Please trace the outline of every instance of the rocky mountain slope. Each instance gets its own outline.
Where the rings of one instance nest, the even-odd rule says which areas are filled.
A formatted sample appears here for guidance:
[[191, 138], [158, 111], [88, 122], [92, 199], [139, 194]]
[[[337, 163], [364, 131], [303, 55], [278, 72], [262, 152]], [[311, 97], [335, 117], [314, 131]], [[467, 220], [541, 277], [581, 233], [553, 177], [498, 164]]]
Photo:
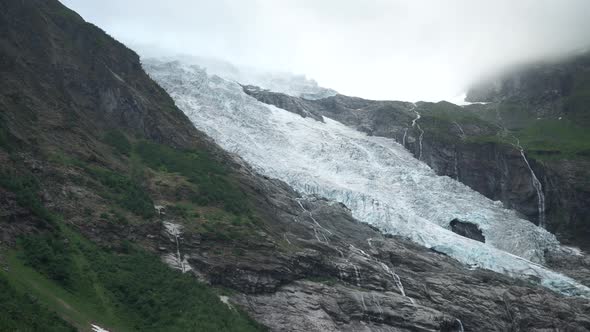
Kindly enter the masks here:
[[[427, 167], [410, 157], [408, 152], [382, 138], [368, 136], [326, 118], [323, 123], [306, 109], [291, 113], [265, 104], [243, 93], [253, 87], [244, 87], [215, 76], [209, 76], [201, 68], [178, 62], [146, 60], [144, 64], [149, 73], [168, 91], [197, 127], [208, 133], [224, 148], [241, 156], [263, 174], [283, 180], [303, 193], [322, 196], [342, 202], [351, 209], [351, 213], [385, 231], [406, 236], [435, 250], [463, 260], [467, 259], [486, 267], [492, 267], [503, 258], [496, 252], [486, 252], [490, 248], [438, 229], [450, 223], [467, 230], [469, 223], [453, 220], [448, 215], [465, 215], [465, 219], [484, 225], [485, 215], [493, 209], [487, 201], [463, 191], [463, 186], [455, 187], [450, 179], [437, 179]], [[343, 246], [332, 238], [336, 231], [302, 203], [299, 209], [307, 215], [313, 231], [310, 235], [319, 243], [339, 246], [333, 253], [346, 258], [347, 240]], [[522, 237], [529, 233], [521, 229], [498, 234], [505, 239], [508, 234], [521, 236], [507, 241], [513, 245], [539, 243], [542, 235], [527, 240]], [[528, 265], [519, 267], [518, 276], [536, 270], [527, 282], [546, 278], [535, 266]], [[578, 256], [580, 264], [571, 270], [560, 270], [584, 281], [586, 272], [574, 273], [577, 268], [584, 265], [585, 256]], [[524, 261], [506, 257], [512, 262], [497, 264], [507, 271]], [[529, 226], [539, 230], [527, 221], [511, 218], [514, 227]], [[294, 244], [292, 230], [283, 234], [285, 242]], [[368, 248], [360, 241], [352, 245], [370, 255]], [[494, 243], [490, 223], [486, 227], [489, 242]], [[454, 206], [456, 200], [470, 201], [470, 205], [461, 204], [457, 211]], [[357, 267], [352, 267], [355, 277], [364, 275]], [[560, 283], [548, 280], [542, 284], [555, 286]], [[300, 217], [294, 217], [290, 223], [301, 223]], [[267, 306], [256, 314], [263, 318]], [[535, 251], [515, 250], [517, 255]], [[304, 101], [297, 99], [293, 105], [304, 105]], [[557, 255], [566, 261], [573, 256]], [[433, 223], [422, 225], [423, 218]], [[381, 178], [380, 185], [371, 181]], [[344, 328], [337, 324], [328, 328]], [[438, 243], [448, 237], [450, 242]], [[400, 277], [401, 286], [406, 282]], [[281, 315], [279, 319], [286, 319], [286, 315]], [[421, 185], [422, 191], [415, 189]], [[569, 262], [565, 266], [575, 266]], [[475, 213], [470, 215], [471, 207]], [[277, 298], [273, 295], [266, 299]], [[380, 173], [372, 174], [377, 169]]]
[[[485, 269], [470, 268], [443, 254], [382, 233], [354, 219], [346, 206], [316, 197], [303, 197], [281, 181], [260, 175], [239, 158], [221, 149], [193, 126], [168, 95], [144, 73], [137, 55], [56, 1], [10, 0], [0, 2], [0, 294], [0, 330], [62, 331], [107, 329], [111, 331], [253, 331], [257, 330], [328, 331], [475, 331], [536, 330], [557, 329], [579, 331], [590, 329], [589, 299], [561, 295], [539, 285], [537, 280], [514, 279]], [[578, 275], [565, 271], [587, 285], [587, 258], [565, 254], [554, 258], [566, 269], [575, 265]]]
[[[306, 100], [246, 85], [244, 91], [258, 100], [307, 117], [318, 119], [325, 116], [372, 135], [393, 138], [439, 174], [448, 176], [462, 182], [491, 199], [503, 202], [506, 207], [517, 210], [528, 219], [544, 226], [563, 241], [587, 248], [590, 228], [588, 208], [590, 184], [588, 170], [589, 161], [584, 154], [584, 145], [588, 141], [582, 124], [573, 125], [563, 116], [558, 125], [540, 122], [533, 116], [529, 116], [528, 125], [525, 129], [516, 130], [494, 120], [489, 116], [497, 110], [503, 114], [511, 114], [520, 108], [506, 108], [504, 104], [473, 105], [462, 107], [447, 102], [431, 103], [421, 102], [414, 104], [395, 101], [374, 101], [340, 95], [318, 100]], [[538, 146], [558, 144], [551, 152]], [[535, 177], [540, 186], [536, 187]], [[507, 115], [500, 117], [508, 120]]]

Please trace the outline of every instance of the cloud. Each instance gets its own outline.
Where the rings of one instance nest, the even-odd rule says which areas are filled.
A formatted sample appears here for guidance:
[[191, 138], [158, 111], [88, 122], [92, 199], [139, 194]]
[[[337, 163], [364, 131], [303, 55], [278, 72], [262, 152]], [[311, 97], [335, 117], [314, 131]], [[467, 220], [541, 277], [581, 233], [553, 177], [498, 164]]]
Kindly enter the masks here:
[[63, 0], [62, 2], [131, 47], [139, 45], [170, 54], [181, 53], [220, 58], [236, 63], [268, 69], [302, 73], [314, 78], [321, 84], [346, 94], [378, 99], [439, 100], [460, 94], [470, 82], [480, 76], [512, 64], [562, 55], [590, 46], [590, 0], [501, 0], [487, 1], [465, 0], [246, 0], [171, 0], [165, 1], [141, 0]]

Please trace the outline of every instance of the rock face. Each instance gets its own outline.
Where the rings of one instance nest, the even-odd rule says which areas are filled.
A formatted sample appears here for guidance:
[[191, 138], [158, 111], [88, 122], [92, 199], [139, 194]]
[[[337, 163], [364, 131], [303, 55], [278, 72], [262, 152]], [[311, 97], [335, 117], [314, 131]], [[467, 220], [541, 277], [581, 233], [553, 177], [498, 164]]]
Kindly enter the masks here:
[[485, 238], [482, 233], [480, 229], [474, 224], [467, 222], [462, 221], [458, 219], [454, 219], [450, 222], [451, 230], [458, 234], [477, 241], [484, 242], [485, 244]]
[[[297, 114], [310, 113], [331, 118], [372, 135], [393, 138], [426, 163], [439, 175], [446, 175], [463, 183], [491, 199], [503, 202], [505, 206], [516, 210], [535, 223], [540, 222], [538, 195], [532, 180], [531, 172], [516, 145], [516, 138], [508, 135], [495, 124], [480, 117], [481, 108], [491, 109], [494, 105], [474, 105], [466, 109], [446, 102], [432, 103], [421, 102], [416, 104], [390, 101], [373, 101], [339, 95], [319, 100], [307, 100], [261, 90], [245, 90], [245, 92], [263, 102], [280, 107]], [[529, 157], [527, 161], [541, 183], [546, 197], [545, 208], [547, 229], [557, 234], [562, 241], [585, 247], [589, 245], [590, 220], [588, 208], [590, 186], [584, 178], [587, 174], [588, 161], [546, 160], [542, 161]]]
[[[142, 68], [137, 54], [107, 35], [97, 27], [87, 23], [80, 17], [56, 1], [9, 0], [0, 2], [0, 51], [2, 55], [0, 62], [0, 108], [4, 117], [3, 121], [10, 123], [10, 134], [24, 142], [34, 144], [51, 144], [56, 141], [64, 146], [81, 144], [70, 150], [82, 150], [85, 144], [72, 133], [98, 137], [107, 130], [117, 128], [158, 141], [188, 148], [195, 140], [195, 131], [167, 94], [149, 78]], [[86, 151], [89, 155], [94, 151]]]
[[[587, 300], [577, 298], [565, 298], [526, 282], [516, 280], [485, 270], [471, 270], [444, 255], [419, 247], [400, 238], [386, 237], [376, 230], [353, 219], [344, 206], [313, 197], [302, 199], [282, 183], [266, 179], [262, 180], [250, 177], [248, 167], [243, 167], [240, 172], [243, 183], [249, 192], [258, 193], [258, 208], [267, 212], [273, 221], [265, 225], [258, 237], [239, 244], [244, 253], [236, 256], [222, 243], [205, 239], [188, 231], [182, 234], [182, 253], [192, 268], [191, 272], [215, 285], [221, 285], [240, 291], [229, 298], [231, 302], [243, 308], [254, 317], [272, 330], [315, 331], [498, 331], [514, 330], [541, 331], [548, 328], [582, 331], [590, 327], [590, 317], [583, 307]], [[319, 227], [324, 230], [326, 238], [317, 239], [315, 235]], [[169, 243], [168, 237], [164, 234], [160, 239], [161, 243]], [[305, 209], [299, 207], [298, 198]]]

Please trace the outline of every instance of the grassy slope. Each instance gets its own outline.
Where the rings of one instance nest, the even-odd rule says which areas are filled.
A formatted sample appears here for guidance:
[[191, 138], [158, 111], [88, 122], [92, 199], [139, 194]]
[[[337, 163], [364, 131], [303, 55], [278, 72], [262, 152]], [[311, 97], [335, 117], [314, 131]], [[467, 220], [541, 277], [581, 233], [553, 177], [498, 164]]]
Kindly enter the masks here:
[[[240, 312], [229, 308], [219, 300], [215, 290], [200, 283], [192, 277], [170, 269], [155, 256], [146, 252], [139, 244], [124, 243], [115, 251], [103, 248], [86, 239], [74, 229], [67, 226], [61, 218], [47, 210], [39, 200], [38, 192], [44, 180], [29, 172], [4, 170], [0, 175], [0, 185], [16, 194], [19, 205], [30, 210], [44, 221], [43, 231], [36, 235], [29, 234], [20, 238], [17, 247], [0, 251], [7, 269], [1, 271], [0, 286], [26, 300], [33, 296], [37, 307], [11, 321], [0, 313], [0, 321], [12, 330], [59, 330], [68, 327], [54, 312], [78, 329], [88, 330], [91, 323], [117, 331], [254, 331], [263, 329]], [[107, 202], [111, 212], [101, 214], [99, 222], [118, 223], [141, 223], [152, 218], [153, 203], [147, 192], [149, 177], [164, 178], [178, 178], [189, 187], [187, 201], [175, 200], [177, 213], [193, 221], [192, 228], [197, 229], [206, 237], [230, 241], [234, 238], [252, 236], [256, 219], [245, 196], [233, 182], [227, 170], [202, 151], [184, 151], [142, 141], [132, 143], [122, 134], [116, 138], [108, 137], [104, 140], [111, 146], [114, 155], [130, 166], [124, 171], [113, 171], [102, 165], [85, 162], [63, 155], [52, 158], [52, 163], [66, 167], [80, 169], [87, 179], [79, 182], [97, 193]], [[29, 310], [11, 297], [0, 297], [0, 306], [17, 306]], [[51, 324], [51, 328], [34, 328], [40, 324]]]
[[[515, 144], [518, 137], [521, 144], [531, 157], [539, 160], [560, 159], [590, 159], [590, 133], [577, 115], [573, 121], [567, 118], [560, 119], [538, 119], [520, 106], [510, 103], [504, 103], [497, 108], [481, 107], [476, 111], [470, 112], [449, 103], [442, 102], [434, 104], [426, 103], [422, 105], [420, 111], [423, 117], [421, 121], [422, 127], [430, 134], [434, 134], [440, 139], [452, 142], [456, 140], [456, 136], [448, 134], [456, 130], [454, 121], [464, 126], [474, 125], [485, 129], [481, 135], [468, 135], [465, 141], [469, 143], [480, 143]], [[510, 127], [503, 131], [494, 126], [498, 118], [502, 119], [502, 124], [511, 123]], [[590, 112], [582, 112], [578, 106], [577, 112], [585, 114]]]

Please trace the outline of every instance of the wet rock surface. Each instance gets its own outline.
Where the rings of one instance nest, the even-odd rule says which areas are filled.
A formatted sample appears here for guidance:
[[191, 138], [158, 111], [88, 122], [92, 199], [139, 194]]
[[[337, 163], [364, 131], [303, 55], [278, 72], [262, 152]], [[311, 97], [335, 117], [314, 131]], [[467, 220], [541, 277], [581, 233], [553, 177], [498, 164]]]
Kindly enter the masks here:
[[[214, 285], [221, 285], [239, 292], [229, 297], [232, 303], [241, 307], [273, 331], [289, 330], [296, 331], [459, 331], [462, 327], [466, 331], [543, 331], [548, 328], [576, 331], [584, 331], [590, 328], [590, 302], [586, 299], [561, 296], [535, 284], [534, 280], [528, 281], [516, 280], [490, 271], [467, 267], [446, 256], [413, 244], [401, 238], [385, 236], [370, 226], [356, 221], [345, 207], [316, 197], [302, 198], [281, 182], [259, 177], [245, 167], [240, 167], [241, 182], [245, 190], [258, 195], [257, 208], [265, 212], [269, 221], [260, 230], [262, 236], [237, 244], [245, 251], [237, 256], [232, 254], [228, 244], [207, 240], [188, 231], [182, 235], [181, 250], [196, 275]], [[162, 236], [160, 241], [169, 242], [168, 238]]]

